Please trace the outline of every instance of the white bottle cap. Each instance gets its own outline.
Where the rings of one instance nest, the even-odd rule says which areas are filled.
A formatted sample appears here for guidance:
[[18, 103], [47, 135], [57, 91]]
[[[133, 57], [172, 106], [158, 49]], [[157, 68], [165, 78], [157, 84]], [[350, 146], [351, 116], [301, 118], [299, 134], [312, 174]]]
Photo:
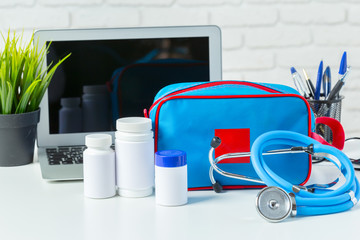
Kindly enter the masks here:
[[152, 124], [151, 119], [142, 117], [125, 117], [127, 118], [122, 118], [118, 119], [116, 123], [117, 131], [126, 132], [137, 133], [142, 132], [146, 132], [151, 130], [152, 128]]
[[89, 134], [91, 135], [86, 135], [85, 140], [85, 144], [87, 147], [100, 148], [106, 148], [111, 146], [112, 144], [112, 139], [111, 135], [107, 134]]

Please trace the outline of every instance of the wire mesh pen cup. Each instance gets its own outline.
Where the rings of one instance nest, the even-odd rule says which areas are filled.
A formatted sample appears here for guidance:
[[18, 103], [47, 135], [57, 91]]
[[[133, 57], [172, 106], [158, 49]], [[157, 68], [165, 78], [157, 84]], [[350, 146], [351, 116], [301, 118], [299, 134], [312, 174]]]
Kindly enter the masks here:
[[[342, 101], [344, 98], [344, 96], [339, 96], [341, 97], [331, 100], [308, 100], [310, 106], [314, 113], [316, 118], [319, 117], [330, 117], [335, 119], [339, 121], [340, 123], [341, 119], [341, 107]], [[333, 137], [331, 129], [327, 126], [323, 124], [317, 124], [316, 127], [316, 133], [322, 136], [327, 142], [332, 143], [333, 141]]]

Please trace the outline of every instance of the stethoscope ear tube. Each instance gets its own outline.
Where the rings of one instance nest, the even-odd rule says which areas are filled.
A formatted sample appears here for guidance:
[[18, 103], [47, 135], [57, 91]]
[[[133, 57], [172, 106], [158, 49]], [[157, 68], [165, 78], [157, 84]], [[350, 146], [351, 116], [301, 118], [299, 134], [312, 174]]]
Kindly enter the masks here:
[[[222, 191], [222, 187], [219, 182], [215, 180], [213, 173], [214, 170], [221, 175], [231, 178], [245, 181], [254, 182], [252, 183], [266, 184], [260, 179], [251, 177], [243, 175], [227, 172], [221, 169], [217, 165], [217, 163], [225, 159], [241, 157], [250, 157], [251, 153], [250, 152], [234, 153], [230, 153], [222, 155], [214, 159], [213, 156], [215, 150], [221, 143], [221, 139], [216, 136], [211, 140], [211, 146], [208, 157], [210, 165], [209, 173], [209, 177], [211, 181], [214, 190], [217, 194]], [[313, 154], [313, 145], [311, 144], [306, 147], [294, 147], [286, 149], [273, 150], [263, 153], [263, 155], [271, 155], [291, 153], [302, 153], [307, 152], [305, 153]]]
[[209, 157], [208, 157], [210, 164], [209, 174], [211, 182], [212, 182], [213, 188], [217, 193], [222, 191], [222, 186], [216, 181], [215, 180], [213, 174], [213, 170], [214, 170], [220, 174], [227, 177], [252, 182], [263, 184], [265, 183], [260, 179], [254, 178], [247, 176], [233, 173], [227, 172], [221, 169], [217, 166], [217, 162], [219, 161], [213, 159], [213, 154], [215, 149], [212, 146], [211, 149], [209, 151]]

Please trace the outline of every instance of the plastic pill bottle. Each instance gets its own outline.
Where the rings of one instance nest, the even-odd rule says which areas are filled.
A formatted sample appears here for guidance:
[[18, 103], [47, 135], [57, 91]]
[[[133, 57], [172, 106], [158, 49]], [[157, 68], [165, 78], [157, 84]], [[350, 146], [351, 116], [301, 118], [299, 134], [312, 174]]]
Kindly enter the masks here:
[[184, 151], [176, 150], [166, 150], [162, 151], [156, 152], [155, 157], [155, 196], [157, 205], [170, 206], [177, 206], [186, 204], [188, 200], [187, 191], [188, 191], [187, 180], [187, 169], [186, 154]]
[[83, 88], [82, 102], [83, 126], [83, 131], [86, 132], [107, 131], [111, 131], [111, 104], [109, 92], [106, 85], [84, 85]]
[[83, 153], [83, 162], [84, 184], [84, 196], [92, 198], [108, 198], [113, 196], [116, 194], [115, 177], [115, 153], [110, 147], [112, 144], [112, 139], [111, 135], [107, 134], [93, 134], [85, 136], [85, 142], [87, 149]]
[[74, 133], [81, 132], [82, 130], [82, 111], [80, 107], [80, 98], [61, 98], [61, 108], [59, 111], [59, 133]]
[[116, 123], [117, 127], [115, 143], [116, 159], [116, 179], [119, 195], [125, 197], [145, 197], [150, 195], [153, 193], [154, 181], [154, 143], [151, 119], [140, 117], [119, 118]]

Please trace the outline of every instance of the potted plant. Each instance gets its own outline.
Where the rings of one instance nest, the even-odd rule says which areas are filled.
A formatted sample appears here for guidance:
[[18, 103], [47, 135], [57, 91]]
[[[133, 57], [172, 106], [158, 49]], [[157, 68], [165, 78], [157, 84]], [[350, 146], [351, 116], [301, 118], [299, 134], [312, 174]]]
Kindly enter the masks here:
[[40, 113], [39, 105], [50, 83], [51, 79], [57, 68], [70, 54], [54, 65], [52, 64], [45, 71], [42, 67], [45, 55], [50, 47], [45, 45], [40, 48], [37, 44], [33, 44], [34, 36], [32, 33], [30, 41], [24, 44], [22, 35], [18, 37], [15, 32], [12, 36], [9, 30], [7, 36], [1, 35], [5, 46], [0, 51], [0, 166], [16, 166], [31, 163], [33, 159], [36, 135], [37, 125], [39, 121]]

